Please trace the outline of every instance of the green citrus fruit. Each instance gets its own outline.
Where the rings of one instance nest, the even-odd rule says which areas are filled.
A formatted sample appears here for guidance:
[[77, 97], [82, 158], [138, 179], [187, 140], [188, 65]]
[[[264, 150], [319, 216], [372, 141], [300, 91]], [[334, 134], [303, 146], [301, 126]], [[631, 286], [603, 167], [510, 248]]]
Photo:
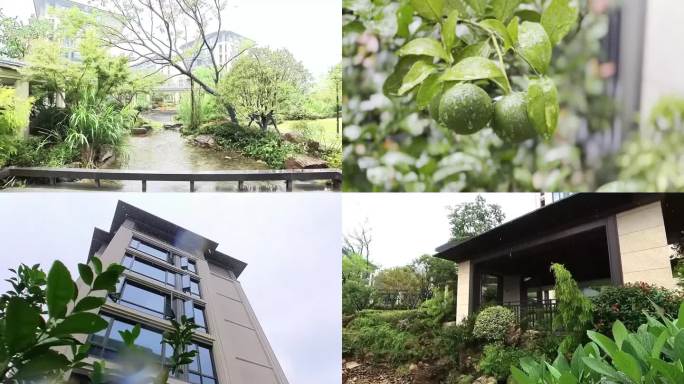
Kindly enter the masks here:
[[474, 133], [482, 129], [490, 122], [493, 112], [492, 101], [488, 94], [478, 86], [467, 83], [458, 84], [445, 91], [440, 100], [438, 109], [439, 117], [438, 122], [459, 134], [465, 135]]
[[537, 136], [537, 133], [529, 120], [527, 112], [526, 93], [514, 93], [503, 97], [495, 103], [494, 108], [493, 128], [497, 135], [504, 140], [508, 142], [520, 142]]

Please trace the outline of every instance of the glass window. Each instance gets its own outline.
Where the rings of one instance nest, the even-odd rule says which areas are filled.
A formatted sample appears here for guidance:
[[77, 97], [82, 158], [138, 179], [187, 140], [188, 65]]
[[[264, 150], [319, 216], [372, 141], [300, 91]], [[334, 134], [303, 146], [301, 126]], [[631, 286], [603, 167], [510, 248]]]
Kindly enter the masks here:
[[195, 261], [191, 260], [188, 260], [188, 268], [187, 268], [190, 272], [197, 273], [196, 265]]
[[155, 246], [148, 244], [136, 239], [132, 239], [130, 243], [130, 247], [146, 254], [160, 259], [169, 262], [169, 252]]
[[207, 328], [204, 314], [204, 310], [202, 308], [195, 306], [194, 309], [194, 316], [193, 316], [195, 324], [199, 326], [199, 329], [204, 331], [205, 333], [207, 332]]
[[210, 349], [196, 344], [191, 347], [192, 351], [197, 349], [198, 353], [188, 367], [189, 374], [188, 378], [191, 383], [206, 384], [215, 384], [215, 376], [212, 356]]
[[200, 292], [199, 286], [199, 282], [195, 281], [196, 280], [191, 280], [190, 283], [190, 291], [192, 296], [201, 297]]
[[[123, 340], [119, 332], [133, 329], [134, 324], [129, 322], [102, 316], [106, 320], [111, 324], [106, 330], [90, 336], [89, 342], [93, 345], [89, 351], [90, 355], [107, 358], [114, 358], [118, 352], [124, 345]], [[140, 334], [136, 339], [135, 344], [151, 354], [161, 358], [162, 354], [166, 356], [171, 356], [173, 352], [168, 344], [162, 344], [162, 333], [142, 327]]]
[[167, 313], [167, 296], [128, 282], [125, 282], [122, 289], [119, 302], [122, 304], [138, 310], [161, 318], [165, 318]]

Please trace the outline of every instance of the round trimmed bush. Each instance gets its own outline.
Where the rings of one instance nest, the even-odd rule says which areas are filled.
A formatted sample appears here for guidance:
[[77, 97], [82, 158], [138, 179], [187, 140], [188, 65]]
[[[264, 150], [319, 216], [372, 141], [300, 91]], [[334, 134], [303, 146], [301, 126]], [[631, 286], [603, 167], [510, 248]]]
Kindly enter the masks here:
[[503, 341], [505, 338], [508, 332], [515, 324], [515, 315], [510, 309], [500, 306], [493, 306], [483, 309], [477, 316], [473, 330], [473, 334], [475, 337], [493, 341]]

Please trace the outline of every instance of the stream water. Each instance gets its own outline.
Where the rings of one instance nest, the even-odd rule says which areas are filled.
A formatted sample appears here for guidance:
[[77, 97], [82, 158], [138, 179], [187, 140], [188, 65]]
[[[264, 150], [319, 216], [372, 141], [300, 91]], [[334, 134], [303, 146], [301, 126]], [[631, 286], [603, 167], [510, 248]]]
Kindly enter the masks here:
[[[249, 170], [270, 169], [265, 163], [246, 157], [236, 151], [220, 151], [191, 145], [178, 131], [161, 129], [152, 131], [145, 136], [129, 136], [126, 146], [126, 156], [110, 165], [109, 168], [139, 170], [172, 171]], [[54, 186], [32, 185], [28, 188], [12, 188], [8, 190], [46, 189], [69, 190], [88, 190], [97, 189], [111, 191], [124, 191], [141, 192], [141, 181], [109, 181], [103, 180], [98, 188], [92, 180], [81, 180], [74, 182], [62, 182]], [[147, 192], [189, 192], [189, 182], [147, 181]], [[202, 192], [237, 191], [237, 182], [195, 182], [195, 191]], [[244, 189], [251, 192], [262, 191], [285, 191], [285, 185], [281, 180], [271, 182], [244, 182]], [[162, 123], [173, 123], [174, 112], [152, 112], [145, 115], [145, 118]], [[294, 182], [293, 190], [327, 190], [325, 182]]]

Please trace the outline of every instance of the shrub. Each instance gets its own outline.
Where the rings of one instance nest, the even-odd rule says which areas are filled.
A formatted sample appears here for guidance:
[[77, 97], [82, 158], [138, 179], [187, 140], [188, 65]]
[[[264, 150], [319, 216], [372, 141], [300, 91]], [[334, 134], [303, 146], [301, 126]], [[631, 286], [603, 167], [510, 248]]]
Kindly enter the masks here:
[[303, 148], [299, 145], [284, 141], [277, 133], [269, 131], [265, 132], [258, 130], [254, 130], [227, 123], [207, 125], [201, 132], [212, 133], [216, 136], [218, 144], [223, 147], [238, 150], [250, 157], [264, 161], [272, 168], [282, 168], [286, 159], [294, 154], [304, 152]]
[[621, 287], [612, 286], [603, 288], [600, 294], [592, 299], [593, 305], [594, 330], [608, 335], [611, 325], [617, 320], [621, 321], [630, 331], [636, 331], [639, 325], [646, 321], [646, 316], [644, 312], [654, 314], [653, 303], [662, 309], [666, 315], [673, 317], [677, 315], [677, 310], [684, 299], [681, 294], [656, 286], [641, 282], [642, 283], [631, 283]]
[[[203, 124], [207, 122], [225, 117], [228, 113], [224, 113], [220, 109], [215, 97], [200, 91], [196, 91], [195, 95], [196, 101], [196, 111], [198, 120], [198, 124]], [[190, 94], [184, 94], [181, 98], [177, 114], [177, 119], [182, 122], [185, 127], [191, 128], [191, 109]]]
[[418, 337], [407, 330], [400, 329], [404, 320], [414, 321], [418, 311], [393, 311], [387, 314], [376, 311], [365, 311], [360, 313], [358, 317], [351, 321], [343, 331], [343, 349], [346, 354], [358, 357], [369, 357], [377, 361], [385, 361], [393, 363], [401, 363], [409, 361], [419, 356], [420, 351]]
[[32, 134], [35, 134], [47, 136], [52, 141], [63, 141], [66, 136], [69, 123], [69, 119], [70, 115], [67, 109], [54, 106], [41, 106], [43, 105], [37, 107], [31, 120], [30, 125], [30, 130]]
[[[14, 144], [15, 150], [12, 154], [7, 156], [4, 160], [7, 166], [30, 167], [42, 166], [51, 167], [62, 167], [78, 160], [80, 155], [79, 151], [64, 143], [51, 144], [47, 140], [36, 137], [31, 137], [26, 139], [17, 139]], [[0, 164], [4, 161], [0, 158]]]
[[15, 150], [12, 145], [13, 139], [21, 128], [27, 126], [32, 103], [33, 101], [31, 98], [23, 99], [16, 96], [16, 92], [13, 88], [9, 88], [0, 86], [0, 153], [11, 153]]
[[568, 333], [561, 345], [561, 349], [565, 351], [572, 351], [582, 340], [586, 330], [590, 328], [592, 317], [592, 306], [590, 301], [582, 292], [568, 270], [560, 264], [552, 264], [551, 269], [554, 275], [555, 280], [555, 284], [554, 288], [557, 301], [557, 313], [554, 319], [553, 330], [561, 330]]
[[342, 313], [348, 315], [367, 308], [370, 302], [370, 299], [373, 292], [373, 288], [362, 282], [350, 280], [343, 283], [342, 289], [343, 293], [342, 298]]
[[455, 303], [453, 294], [447, 288], [443, 290], [438, 290], [432, 295], [434, 296], [421, 304], [420, 309], [426, 313], [436, 324], [441, 324], [443, 321], [452, 320], [455, 315]]
[[519, 360], [528, 355], [525, 351], [512, 347], [505, 346], [501, 343], [495, 343], [484, 346], [483, 353], [478, 365], [478, 369], [483, 373], [487, 375], [496, 377], [499, 380], [504, 380], [510, 375], [510, 367], [516, 364]]
[[515, 315], [510, 309], [500, 306], [494, 306], [483, 309], [477, 316], [473, 330], [473, 335], [478, 338], [493, 341], [503, 341], [511, 328], [515, 325]]

